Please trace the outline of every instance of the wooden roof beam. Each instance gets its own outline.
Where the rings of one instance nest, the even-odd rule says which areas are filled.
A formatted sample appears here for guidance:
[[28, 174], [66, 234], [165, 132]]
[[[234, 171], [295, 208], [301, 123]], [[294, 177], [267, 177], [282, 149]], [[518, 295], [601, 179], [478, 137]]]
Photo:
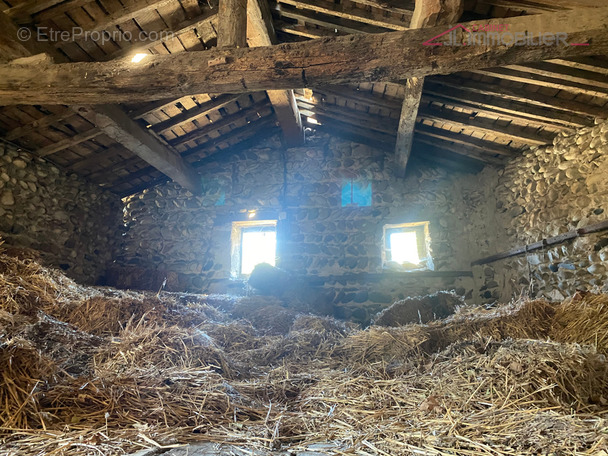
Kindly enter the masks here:
[[608, 88], [594, 85], [593, 80], [586, 83], [568, 81], [567, 78], [563, 78], [557, 74], [552, 77], [539, 74], [530, 68], [518, 65], [508, 66], [497, 68], [488, 68], [473, 71], [474, 73], [501, 79], [528, 84], [533, 84], [565, 91], [596, 97], [608, 99]]
[[[180, 155], [166, 146], [129, 117], [122, 109], [116, 106], [99, 106], [70, 106], [73, 110], [93, 124], [96, 128], [59, 142], [38, 151], [41, 156], [46, 156], [93, 138], [103, 133], [146, 161], [189, 190], [195, 193], [200, 193], [200, 178], [195, 171], [187, 165]], [[6, 15], [0, 12], [0, 42], [19, 42], [17, 28]], [[22, 45], [30, 47], [22, 49], [23, 58], [38, 53], [38, 46], [26, 43]], [[60, 59], [66, 59], [61, 54], [56, 52], [51, 47], [45, 47], [41, 50], [52, 52], [53, 57]], [[41, 69], [39, 64], [33, 66], [38, 74]], [[6, 66], [18, 67], [22, 66], [14, 63]], [[37, 74], [33, 73], [30, 77], [35, 78]]]
[[[304, 144], [304, 132], [300, 115], [294, 95], [293, 90], [268, 90], [267, 94], [274, 109], [283, 134], [283, 139], [286, 145], [290, 147], [298, 146]], [[270, 10], [268, 6], [267, 0], [248, 0], [247, 5], [248, 10], [247, 21], [247, 40], [250, 47], [271, 46], [277, 42]]]
[[[149, 57], [138, 65], [125, 61], [52, 64], [0, 65], [0, 104], [57, 104], [142, 102], [201, 93], [241, 93], [262, 90], [292, 89], [327, 84], [338, 84], [366, 81], [399, 81], [407, 78], [458, 72], [472, 67], [479, 68], [561, 58], [608, 53], [608, 35], [605, 28], [608, 21], [608, 7], [604, 7], [513, 18], [510, 22], [510, 33], [538, 31], [568, 33], [571, 42], [589, 42], [589, 46], [442, 46], [422, 46], [424, 42], [445, 31], [444, 27], [388, 33], [337, 37], [265, 47], [242, 49], [218, 49]], [[500, 20], [489, 20], [489, 24], [498, 24]]]
[[167, 131], [203, 117], [212, 112], [220, 109], [237, 100], [241, 96], [239, 95], [225, 94], [227, 95], [221, 95], [214, 99], [206, 103], [204, 103], [192, 109], [190, 109], [178, 115], [153, 125], [151, 127], [154, 132], [162, 134]]
[[[408, 78], [404, 83], [405, 92], [398, 126], [395, 150], [396, 167], [395, 172], [398, 177], [404, 177], [413, 142], [414, 131], [424, 83], [424, 78]], [[410, 24], [410, 28], [417, 29], [443, 24], [451, 24], [457, 21], [463, 12], [463, 0], [418, 0]]]
[[421, 136], [430, 137], [449, 142], [462, 145], [468, 148], [472, 148], [488, 154], [511, 157], [520, 152], [516, 149], [506, 146], [501, 146], [491, 141], [461, 134], [453, 131], [431, 126], [418, 121], [416, 128], [417, 138]]
[[77, 113], [95, 125], [108, 136], [181, 185], [196, 194], [201, 192], [200, 177], [183, 159], [179, 153], [164, 144], [144, 129], [136, 122], [129, 118], [123, 110], [116, 106], [81, 106], [76, 108]]

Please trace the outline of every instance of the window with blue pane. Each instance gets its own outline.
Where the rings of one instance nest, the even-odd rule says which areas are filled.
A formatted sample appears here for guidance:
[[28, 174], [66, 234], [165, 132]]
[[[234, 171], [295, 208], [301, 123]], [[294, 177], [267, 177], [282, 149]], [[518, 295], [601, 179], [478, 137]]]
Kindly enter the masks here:
[[372, 185], [370, 181], [358, 179], [345, 179], [342, 183], [342, 207], [364, 207], [372, 205]]

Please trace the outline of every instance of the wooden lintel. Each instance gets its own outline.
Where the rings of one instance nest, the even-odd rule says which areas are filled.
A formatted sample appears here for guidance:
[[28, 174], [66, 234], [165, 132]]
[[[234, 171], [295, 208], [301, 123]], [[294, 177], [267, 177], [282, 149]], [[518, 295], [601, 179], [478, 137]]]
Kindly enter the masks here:
[[[263, 90], [291, 89], [327, 84], [337, 84], [367, 81], [401, 81], [409, 77], [422, 77], [434, 74], [447, 74], [472, 68], [485, 68], [557, 58], [570, 58], [579, 56], [608, 54], [608, 36], [605, 25], [608, 21], [608, 7], [602, 7], [510, 18], [509, 33], [568, 33], [568, 42], [590, 44], [586, 46], [501, 45], [497, 46], [423, 46], [424, 42], [446, 31], [444, 26], [425, 29], [370, 35], [352, 35], [265, 47], [238, 49], [217, 49], [167, 55], [151, 56], [138, 64], [125, 61], [93, 62], [47, 65], [0, 65], [0, 104], [46, 104], [87, 103], [92, 104], [142, 102], [201, 93], [241, 93]], [[489, 25], [498, 25], [502, 19], [488, 20]], [[209, 66], [219, 59], [226, 63]], [[462, 24], [472, 27], [477, 22]]]
[[[273, 107], [283, 134], [283, 140], [288, 147], [294, 147], [302, 145], [304, 141], [304, 133], [301, 120], [301, 116], [292, 90], [268, 90], [267, 95]], [[247, 6], [248, 10], [247, 27], [247, 40], [250, 47], [271, 46], [277, 42], [271, 14], [267, 0], [248, 0]]]

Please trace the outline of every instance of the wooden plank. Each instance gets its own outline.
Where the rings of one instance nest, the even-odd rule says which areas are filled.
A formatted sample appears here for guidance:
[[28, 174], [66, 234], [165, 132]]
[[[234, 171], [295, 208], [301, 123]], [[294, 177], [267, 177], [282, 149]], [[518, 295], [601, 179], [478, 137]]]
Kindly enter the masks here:
[[592, 80], [585, 83], [571, 82], [561, 78], [559, 75], [554, 75], [558, 77], [551, 77], [537, 74], [526, 67], [513, 65], [513, 66], [506, 65], [500, 68], [488, 68], [481, 70], [475, 70], [474, 73], [480, 74], [521, 83], [533, 84], [586, 95], [594, 97], [604, 98], [608, 98], [608, 88], [594, 86]]
[[458, 144], [468, 148], [472, 148], [485, 153], [508, 157], [512, 157], [520, 151], [506, 146], [501, 146], [493, 142], [465, 135], [452, 131], [430, 126], [419, 122], [416, 126], [417, 139], [424, 136]]
[[459, 130], [472, 129], [479, 133], [490, 134], [511, 141], [515, 141], [533, 145], [545, 145], [551, 143], [556, 133], [535, 129], [526, 129], [512, 124], [502, 127], [498, 130], [496, 125], [491, 121], [448, 109], [439, 109], [430, 105], [421, 108], [418, 114], [419, 119], [424, 119], [435, 122], [441, 122], [456, 126]]
[[184, 112], [152, 126], [152, 130], [158, 133], [162, 133], [173, 128], [178, 127], [186, 123], [191, 122], [210, 113], [211, 112], [219, 109], [238, 99], [240, 95], [228, 95], [221, 95], [210, 102], [206, 103]]
[[448, 88], [440, 84], [429, 83], [427, 79], [424, 87], [423, 100], [446, 104], [463, 108], [477, 112], [494, 115], [506, 119], [539, 127], [546, 126], [574, 129], [583, 126], [593, 125], [593, 121], [588, 118], [574, 115], [568, 112], [539, 107], [520, 102], [475, 93], [453, 87]]
[[[304, 132], [298, 107], [292, 90], [268, 90], [267, 95], [275, 111], [282, 133], [283, 140], [288, 147], [295, 147], [304, 144]], [[269, 46], [277, 42], [270, 10], [268, 6], [267, 0], [248, 0], [247, 9], [247, 40], [250, 47], [265, 46]]]
[[65, 0], [33, 0], [29, 1], [25, 1], [3, 12], [13, 21], [18, 24], [27, 24], [33, 22], [32, 16], [35, 14], [50, 8], [65, 1]]
[[[412, 77], [452, 73], [474, 67], [480, 68], [559, 58], [608, 53], [608, 36], [605, 32], [605, 25], [608, 21], [608, 8], [590, 8], [580, 10], [514, 18], [510, 20], [510, 32], [515, 33], [538, 31], [568, 33], [573, 42], [591, 42], [590, 46], [522, 46], [506, 45], [497, 47], [471, 46], [421, 46], [424, 42], [445, 31], [443, 27], [370, 35], [347, 36], [265, 47], [242, 49], [219, 49], [162, 56], [151, 56], [138, 65], [122, 61], [45, 65], [0, 65], [0, 104], [22, 104], [117, 103], [155, 100], [174, 96], [178, 98], [189, 94], [212, 93], [241, 93], [262, 90], [292, 89], [332, 83], [336, 84], [367, 81], [397, 81]], [[499, 21], [490, 19], [489, 24], [499, 25]]]
[[523, 65], [514, 65], [506, 66], [506, 68], [517, 70], [551, 78], [557, 78], [563, 81], [595, 87], [599, 87], [604, 89], [608, 89], [608, 77], [604, 74], [594, 72], [571, 67], [549, 62], [534, 62]]
[[174, 146], [184, 144], [191, 141], [195, 141], [203, 138], [216, 130], [227, 127], [245, 118], [258, 110], [262, 109], [268, 105], [267, 99], [264, 99], [255, 103], [250, 107], [246, 109], [238, 111], [236, 114], [224, 117], [217, 121], [195, 130], [185, 135], [176, 137], [171, 143]]
[[296, 20], [301, 23], [311, 24], [349, 34], [380, 33], [390, 30], [384, 27], [380, 27], [362, 23], [342, 18], [308, 10], [301, 10], [286, 4], [277, 5], [275, 9], [282, 17]]
[[220, 0], [218, 12], [218, 48], [244, 48], [247, 44], [247, 0]]
[[[404, 177], [408, 161], [411, 153], [418, 110], [420, 105], [424, 82], [424, 78], [408, 78], [404, 85], [405, 92], [399, 121], [395, 146], [396, 173], [397, 177]], [[452, 24], [460, 17], [463, 11], [463, 0], [451, 0], [447, 1], [435, 0], [418, 0], [411, 21], [410, 28], [418, 29], [440, 24]]]
[[462, 78], [457, 75], [452, 76], [431, 78], [433, 83], [438, 83], [445, 86], [450, 89], [461, 89], [469, 92], [511, 100], [546, 108], [556, 111], [570, 112], [574, 115], [586, 116], [592, 120], [596, 117], [601, 117], [605, 116], [605, 109], [600, 107], [574, 101], [546, 95], [528, 90], [519, 90], [498, 84], [494, 84]]
[[[178, 25], [177, 27], [165, 30], [158, 34], [159, 38], [151, 41], [138, 41], [115, 52], [103, 60], [108, 60], [121, 58], [138, 53], [143, 53], [164, 43], [192, 31], [196, 31], [199, 29], [206, 30], [208, 25], [217, 26], [217, 15], [213, 15], [209, 17], [196, 18], [192, 20], [188, 20]], [[210, 38], [206, 36], [202, 39], [205, 41]]]
[[144, 130], [134, 121], [129, 118], [118, 106], [96, 106], [94, 111], [91, 107], [79, 106], [77, 110], [78, 114], [85, 118], [111, 138], [122, 145], [145, 161], [177, 182], [185, 188], [197, 194], [201, 192], [200, 178], [196, 172], [186, 164], [178, 153], [164, 145], [157, 139]]
[[27, 135], [33, 132], [47, 127], [57, 122], [60, 122], [76, 114], [72, 110], [65, 108], [59, 112], [45, 116], [39, 119], [37, 119], [27, 124], [23, 125], [8, 132], [5, 136], [5, 140], [11, 141]]
[[74, 136], [39, 149], [35, 153], [40, 157], [45, 157], [53, 154], [76, 145], [81, 143], [92, 139], [102, 134], [103, 132], [95, 128], [91, 129], [91, 130], [78, 134]]
[[366, 10], [357, 8], [347, 8], [340, 4], [325, 0], [278, 0], [279, 3], [291, 5], [299, 9], [303, 9], [338, 17], [354, 21], [368, 24], [393, 30], [406, 30], [410, 28], [411, 12], [408, 14], [403, 14], [401, 18], [394, 18], [388, 15], [380, 19], [377, 16]]
[[[122, 153], [126, 155], [127, 151], [123, 146], [119, 145], [115, 145], [105, 149], [94, 152], [87, 156], [79, 160], [72, 163], [67, 167], [70, 169], [82, 173], [82, 171], [90, 167], [95, 165], [101, 161], [105, 159], [110, 159], [117, 156]], [[138, 156], [137, 160], [141, 160]]]

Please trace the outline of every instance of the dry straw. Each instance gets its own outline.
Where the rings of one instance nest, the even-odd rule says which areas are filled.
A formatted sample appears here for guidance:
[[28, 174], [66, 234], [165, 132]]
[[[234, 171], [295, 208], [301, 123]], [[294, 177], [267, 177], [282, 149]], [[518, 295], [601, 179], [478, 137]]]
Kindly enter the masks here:
[[491, 310], [464, 308], [449, 318], [423, 325], [358, 329], [333, 319], [295, 314], [275, 300], [144, 293], [82, 287], [32, 261], [0, 255], [0, 453], [12, 455], [120, 455], [144, 448], [168, 448], [194, 441], [231, 442], [249, 449], [299, 451], [324, 442], [332, 448], [327, 454], [390, 455], [477, 455], [510, 456], [522, 454], [600, 455], [607, 448], [608, 374], [605, 355], [608, 348], [608, 295], [580, 295], [556, 305], [543, 301], [520, 301]]

